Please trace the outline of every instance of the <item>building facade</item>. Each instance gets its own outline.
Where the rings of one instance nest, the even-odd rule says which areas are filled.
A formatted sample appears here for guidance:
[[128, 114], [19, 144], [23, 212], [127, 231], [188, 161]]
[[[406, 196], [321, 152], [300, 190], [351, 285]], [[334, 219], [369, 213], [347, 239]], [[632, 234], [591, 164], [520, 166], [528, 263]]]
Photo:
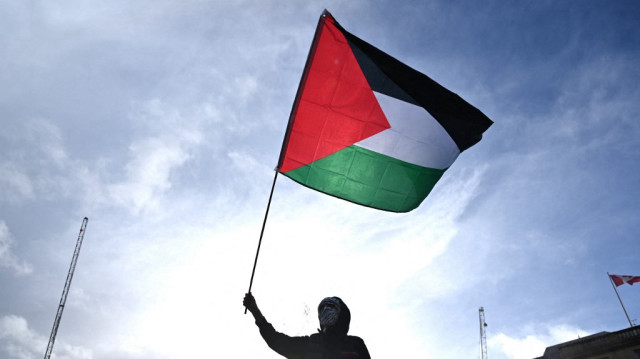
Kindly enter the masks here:
[[546, 349], [543, 356], [535, 359], [640, 359], [640, 326], [635, 326], [630, 328], [614, 332], [602, 332], [582, 338], [548, 347]]

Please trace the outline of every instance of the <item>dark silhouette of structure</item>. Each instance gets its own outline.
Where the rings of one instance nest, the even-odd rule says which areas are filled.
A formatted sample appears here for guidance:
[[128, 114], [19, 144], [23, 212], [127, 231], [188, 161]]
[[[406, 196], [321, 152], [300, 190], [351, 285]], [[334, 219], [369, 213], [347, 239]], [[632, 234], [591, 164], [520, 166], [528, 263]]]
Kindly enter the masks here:
[[63, 290], [61, 298], [56, 315], [45, 354], [44, 359], [49, 359], [52, 353], [55, 340], [67, 298], [79, 255], [88, 221], [87, 216], [83, 219], [70, 266]]
[[487, 324], [485, 320], [485, 315], [483, 306], [479, 308], [480, 339], [480, 343], [481, 359], [488, 359], [487, 345], [486, 340], [486, 330]]
[[614, 332], [602, 332], [585, 337], [552, 346], [546, 348], [544, 355], [535, 359], [640, 359], [640, 326], [633, 327]]

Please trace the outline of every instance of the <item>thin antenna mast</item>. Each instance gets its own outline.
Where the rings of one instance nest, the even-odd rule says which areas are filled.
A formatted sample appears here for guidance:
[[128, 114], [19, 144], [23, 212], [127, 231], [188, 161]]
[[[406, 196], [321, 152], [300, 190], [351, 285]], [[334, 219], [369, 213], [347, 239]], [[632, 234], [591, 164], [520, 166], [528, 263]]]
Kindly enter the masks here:
[[66, 280], [59, 305], [46, 351], [44, 359], [49, 359], [51, 355], [54, 343], [60, 322], [73, 276], [81, 247], [88, 220], [87, 216], [83, 220], [78, 237], [73, 256], [68, 274]]
[[488, 359], [487, 349], [486, 338], [486, 329], [487, 325], [485, 319], [484, 308], [480, 306], [479, 311], [480, 337], [481, 355], [481, 359]]

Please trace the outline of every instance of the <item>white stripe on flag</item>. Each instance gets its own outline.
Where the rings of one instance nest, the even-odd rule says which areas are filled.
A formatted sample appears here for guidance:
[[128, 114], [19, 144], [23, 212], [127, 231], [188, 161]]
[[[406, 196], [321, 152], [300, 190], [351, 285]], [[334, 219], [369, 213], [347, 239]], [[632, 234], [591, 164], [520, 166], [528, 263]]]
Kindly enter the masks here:
[[374, 91], [374, 93], [381, 107], [391, 126], [389, 129], [356, 143], [356, 145], [403, 161], [429, 168], [442, 169], [448, 168], [455, 160], [460, 152], [456, 144], [441, 125], [423, 108]]

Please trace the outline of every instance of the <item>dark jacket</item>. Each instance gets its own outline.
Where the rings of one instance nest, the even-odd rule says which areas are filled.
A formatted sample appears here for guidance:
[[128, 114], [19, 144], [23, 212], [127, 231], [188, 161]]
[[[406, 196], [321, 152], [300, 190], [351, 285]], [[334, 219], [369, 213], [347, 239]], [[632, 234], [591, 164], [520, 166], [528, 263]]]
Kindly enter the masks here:
[[288, 359], [371, 359], [364, 341], [361, 338], [347, 335], [350, 321], [350, 312], [346, 305], [340, 300], [342, 305], [340, 315], [335, 327], [331, 331], [315, 333], [309, 336], [303, 336], [291, 337], [287, 335], [276, 331], [272, 325], [263, 318], [256, 321], [262, 336], [270, 348]]

